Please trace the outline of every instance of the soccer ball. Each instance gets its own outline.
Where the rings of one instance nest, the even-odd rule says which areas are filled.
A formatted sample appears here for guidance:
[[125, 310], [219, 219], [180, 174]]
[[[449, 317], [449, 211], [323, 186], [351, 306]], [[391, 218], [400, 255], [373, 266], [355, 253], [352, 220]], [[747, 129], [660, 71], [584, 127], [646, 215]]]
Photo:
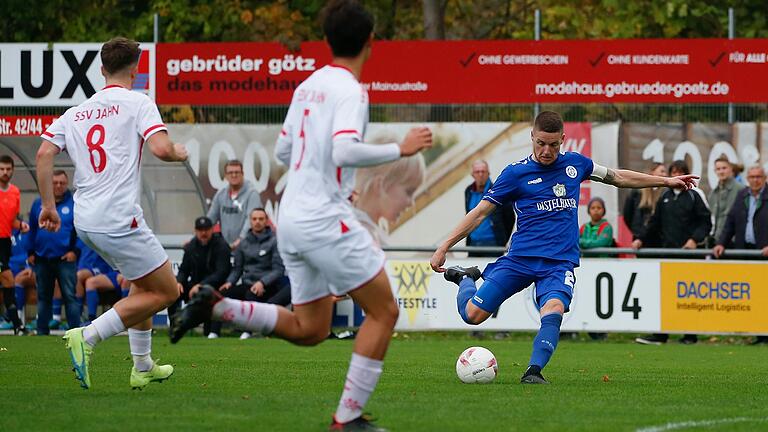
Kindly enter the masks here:
[[462, 382], [470, 384], [473, 383], [490, 383], [495, 379], [498, 371], [498, 367], [496, 359], [492, 352], [485, 348], [481, 347], [470, 347], [460, 354], [456, 364], [456, 372], [458, 377]]

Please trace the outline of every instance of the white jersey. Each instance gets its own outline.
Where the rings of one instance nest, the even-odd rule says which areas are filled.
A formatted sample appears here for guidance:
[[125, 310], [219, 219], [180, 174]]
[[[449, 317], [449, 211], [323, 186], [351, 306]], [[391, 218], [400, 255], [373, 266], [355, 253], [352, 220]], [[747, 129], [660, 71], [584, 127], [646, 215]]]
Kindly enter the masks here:
[[334, 140], [339, 139], [362, 141], [368, 121], [368, 94], [348, 69], [330, 64], [315, 72], [296, 89], [276, 147], [276, 156], [281, 160], [290, 164], [288, 182], [281, 199], [278, 218], [278, 239], [281, 249], [291, 252], [307, 251], [337, 240], [346, 231], [364, 230], [355, 217], [349, 198], [353, 190], [355, 168], [337, 167], [332, 158]]
[[77, 229], [97, 233], [123, 233], [139, 227], [143, 221], [143, 213], [140, 204], [140, 161], [144, 141], [154, 134], [167, 129], [154, 102], [146, 95], [117, 86], [107, 86], [83, 103], [68, 110], [40, 136], [68, 153], [75, 167], [74, 184], [76, 190], [74, 196], [75, 205], [74, 224]]

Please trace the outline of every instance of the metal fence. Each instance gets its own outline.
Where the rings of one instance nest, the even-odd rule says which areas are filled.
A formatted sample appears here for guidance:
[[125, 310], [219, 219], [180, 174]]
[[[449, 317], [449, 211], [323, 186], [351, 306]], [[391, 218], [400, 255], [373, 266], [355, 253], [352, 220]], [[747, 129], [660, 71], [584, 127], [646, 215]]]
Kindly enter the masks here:
[[[607, 122], [616, 121], [646, 123], [709, 122], [728, 123], [728, 104], [540, 104], [540, 110], [552, 110], [560, 112], [566, 121], [581, 122]], [[420, 104], [382, 104], [370, 106], [370, 120], [374, 122], [530, 122], [533, 116], [534, 104], [456, 104], [442, 105]], [[283, 122], [288, 105], [213, 106], [165, 105], [160, 108], [166, 123], [222, 123], [245, 124], [278, 124]], [[733, 104], [733, 122], [768, 122], [768, 103], [754, 104]], [[65, 111], [66, 107], [0, 107], [0, 115], [59, 115]]]

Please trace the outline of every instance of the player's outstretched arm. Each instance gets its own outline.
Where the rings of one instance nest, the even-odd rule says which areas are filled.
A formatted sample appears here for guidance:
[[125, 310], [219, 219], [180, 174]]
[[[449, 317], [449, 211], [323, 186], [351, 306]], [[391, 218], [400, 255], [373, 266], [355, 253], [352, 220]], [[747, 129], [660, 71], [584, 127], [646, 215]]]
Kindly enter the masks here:
[[430, 260], [430, 264], [433, 270], [437, 272], [444, 272], [446, 268], [443, 268], [448, 250], [474, 230], [480, 225], [485, 218], [495, 210], [496, 205], [486, 200], [481, 200], [477, 206], [467, 214], [449, 236], [437, 249]]
[[675, 189], [681, 189], [686, 190], [695, 187], [699, 176], [691, 175], [686, 175], [674, 177], [663, 177], [646, 174], [630, 170], [606, 168], [596, 164], [593, 173], [589, 179], [623, 188], [634, 188], [657, 187], [663, 186]]
[[376, 165], [396, 160], [400, 157], [412, 155], [432, 146], [432, 134], [430, 129], [426, 127], [419, 127], [410, 129], [402, 143], [380, 144], [371, 144], [363, 143], [351, 138], [338, 138], [334, 140], [333, 146], [332, 157], [335, 164], [342, 167], [362, 167]]
[[56, 209], [52, 183], [54, 163], [54, 157], [60, 152], [60, 148], [47, 140], [43, 140], [36, 156], [36, 171], [39, 191], [41, 198], [41, 209], [39, 217], [39, 227], [50, 231], [57, 231], [60, 226], [60, 219]]
[[164, 130], [151, 135], [147, 140], [151, 152], [160, 159], [167, 162], [182, 162], [187, 160], [188, 154], [186, 148], [181, 144], [176, 144], [171, 141], [168, 135]]

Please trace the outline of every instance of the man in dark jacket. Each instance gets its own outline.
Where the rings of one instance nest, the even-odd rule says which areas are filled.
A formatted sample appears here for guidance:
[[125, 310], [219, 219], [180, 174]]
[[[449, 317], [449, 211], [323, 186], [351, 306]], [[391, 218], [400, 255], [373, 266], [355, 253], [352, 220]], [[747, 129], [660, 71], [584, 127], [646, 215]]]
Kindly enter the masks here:
[[[189, 301], [190, 290], [195, 290], [201, 285], [205, 284], [218, 287], [225, 282], [231, 268], [230, 258], [231, 254], [229, 245], [221, 235], [213, 232], [213, 221], [207, 217], [203, 216], [197, 218], [195, 222], [195, 235], [191, 241], [185, 245], [183, 258], [177, 274], [177, 284], [180, 294], [179, 299], [168, 308], [168, 315], [173, 316], [179, 308], [182, 301]], [[210, 329], [210, 321], [204, 324], [204, 332], [209, 335]]]
[[75, 290], [77, 263], [79, 252], [76, 246], [77, 235], [74, 226], [74, 202], [72, 194], [68, 189], [68, 176], [64, 171], [58, 170], [53, 173], [53, 191], [57, 211], [61, 218], [61, 225], [58, 231], [53, 232], [38, 228], [38, 221], [41, 210], [41, 198], [34, 200], [30, 212], [28, 246], [28, 260], [35, 270], [37, 284], [38, 304], [37, 335], [46, 335], [50, 333], [49, 324], [53, 314], [52, 305], [55, 282], [58, 281], [62, 296], [66, 309], [67, 320], [69, 328], [79, 327], [82, 308], [82, 299], [78, 301]]
[[[766, 188], [766, 173], [762, 166], [756, 165], [749, 168], [747, 172], [748, 188], [740, 190], [728, 214], [721, 234], [713, 251], [713, 255], [717, 258], [721, 257], [727, 246], [739, 249], [760, 249], [763, 256], [768, 257], [768, 188]], [[768, 343], [768, 336], [758, 336], [753, 344]]]
[[[498, 208], [473, 231], [467, 237], [466, 242], [468, 246], [506, 246], [514, 227], [515, 217], [513, 206], [509, 205]], [[469, 213], [482, 199], [487, 192], [493, 185], [490, 179], [490, 174], [487, 162], [483, 160], [476, 160], [472, 166], [472, 176], [475, 181], [465, 189], [465, 212]], [[499, 257], [500, 253], [474, 252], [469, 254], [470, 257]]]
[[[661, 247], [668, 248], [696, 249], [699, 243], [703, 242], [712, 229], [711, 214], [698, 190], [694, 189], [682, 191], [667, 189], [660, 197], [650, 221], [644, 238], [636, 240], [631, 245], [635, 248], [640, 248], [652, 235], [657, 235], [661, 242]], [[667, 342], [669, 334], [654, 334], [649, 336], [635, 338], [636, 343], [654, 345], [659, 345]], [[669, 172], [672, 177], [691, 173], [685, 161], [679, 160], [673, 162], [670, 167]], [[696, 334], [688, 334], [679, 340], [684, 344], [694, 344], [698, 340]]]
[[[276, 236], [270, 227], [268, 216], [263, 208], [256, 208], [251, 211], [250, 216], [251, 229], [242, 240], [234, 252], [235, 264], [226, 282], [218, 289], [227, 297], [242, 300], [278, 304], [284, 306], [290, 305], [290, 287], [285, 276], [285, 269], [278, 251]], [[210, 334], [219, 334], [221, 326], [221, 322], [214, 322]], [[246, 339], [250, 337], [250, 333], [244, 332], [240, 339]]]

